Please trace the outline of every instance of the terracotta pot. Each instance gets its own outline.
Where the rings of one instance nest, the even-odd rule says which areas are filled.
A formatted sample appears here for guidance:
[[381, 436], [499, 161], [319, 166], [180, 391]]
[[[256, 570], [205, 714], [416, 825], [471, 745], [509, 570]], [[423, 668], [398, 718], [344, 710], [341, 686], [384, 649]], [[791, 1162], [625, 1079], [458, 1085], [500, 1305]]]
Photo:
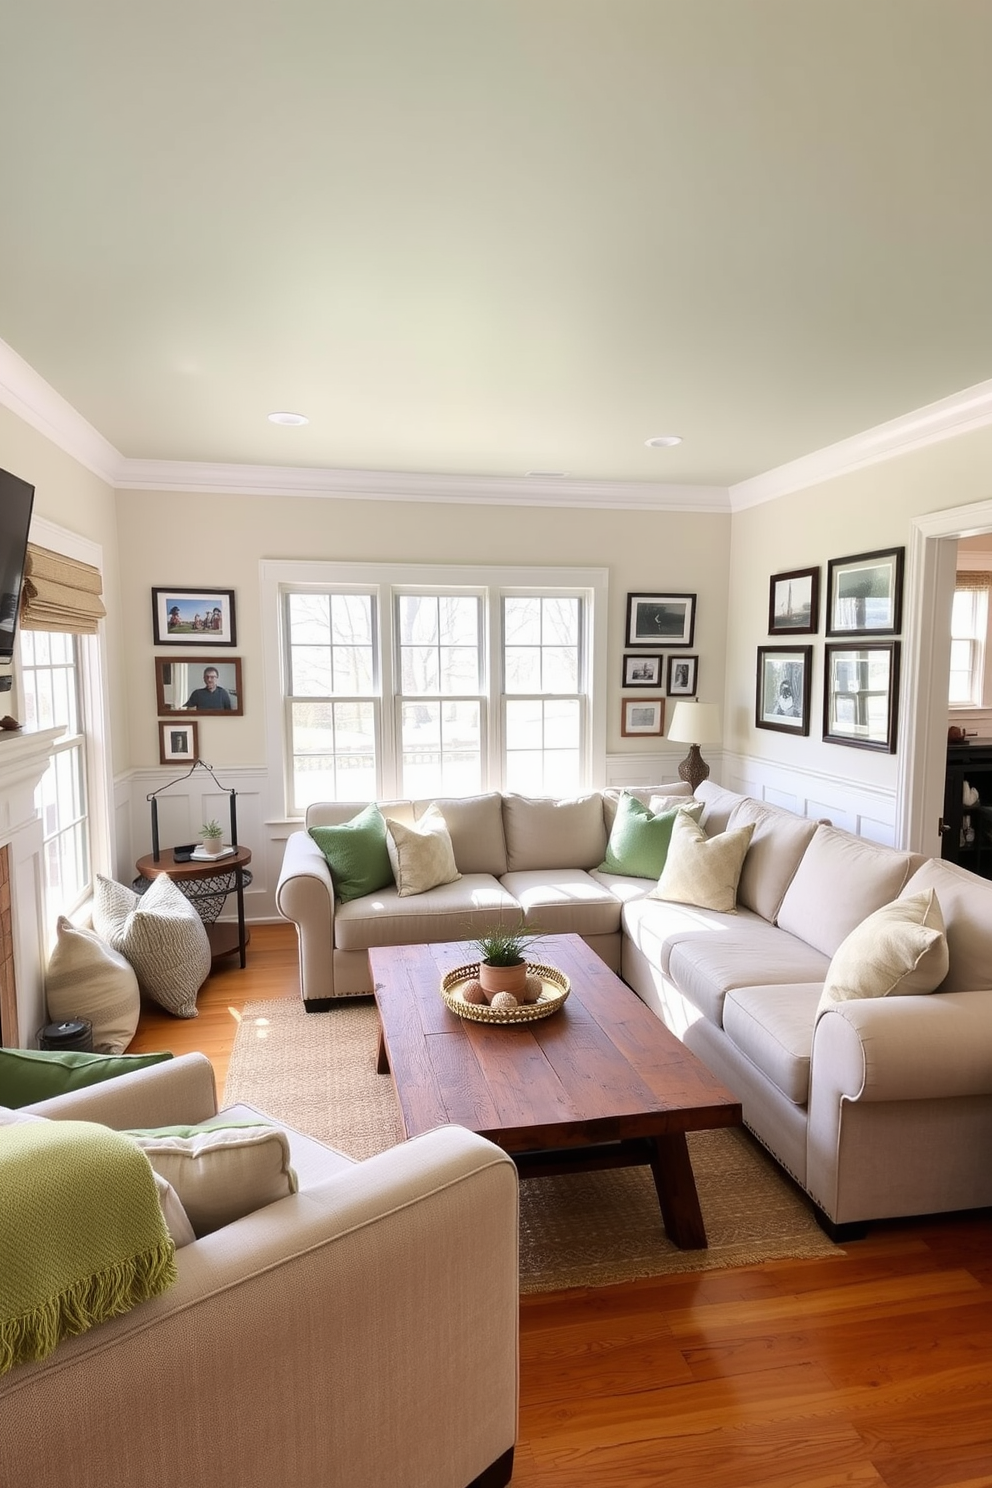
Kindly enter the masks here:
[[521, 1000], [525, 987], [527, 972], [526, 962], [522, 960], [512, 965], [506, 966], [493, 966], [484, 961], [479, 965], [479, 980], [485, 992], [490, 998], [497, 992], [508, 991]]

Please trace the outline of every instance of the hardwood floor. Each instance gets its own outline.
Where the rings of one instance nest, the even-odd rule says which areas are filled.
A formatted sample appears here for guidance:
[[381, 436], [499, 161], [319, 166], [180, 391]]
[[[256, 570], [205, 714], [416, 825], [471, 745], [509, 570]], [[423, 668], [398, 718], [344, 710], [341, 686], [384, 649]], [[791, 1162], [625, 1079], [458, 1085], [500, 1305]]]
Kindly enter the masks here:
[[[521, 1301], [521, 1410], [513, 1488], [992, 1488], [992, 1212], [883, 1224], [829, 1260], [768, 1262], [753, 1267], [634, 1282], [612, 1287], [524, 1297]], [[254, 927], [245, 971], [230, 957], [201, 990], [197, 1020], [181, 1021], [147, 1010], [131, 1049], [203, 1050], [213, 1060], [221, 1089], [238, 1018], [244, 1002], [298, 994], [295, 930], [281, 925]]]

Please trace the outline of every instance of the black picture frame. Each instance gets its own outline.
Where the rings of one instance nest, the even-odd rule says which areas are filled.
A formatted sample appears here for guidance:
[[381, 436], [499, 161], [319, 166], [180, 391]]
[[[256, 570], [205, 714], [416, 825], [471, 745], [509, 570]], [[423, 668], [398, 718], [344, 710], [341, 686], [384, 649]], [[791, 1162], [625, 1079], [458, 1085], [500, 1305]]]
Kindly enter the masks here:
[[770, 579], [768, 635], [793, 635], [816, 634], [819, 626], [819, 602], [820, 568], [816, 566], [772, 575]]
[[231, 589], [197, 589], [172, 586], [152, 588], [153, 640], [154, 645], [183, 646], [202, 645], [211, 649], [236, 646], [235, 590]]
[[[158, 712], [163, 718], [181, 714], [186, 717], [193, 715], [220, 718], [242, 715], [244, 707], [241, 657], [192, 656], [155, 658], [156, 689]], [[231, 707], [207, 705], [205, 696], [199, 699], [197, 705], [190, 707], [186, 703], [197, 693], [206, 694], [210, 689], [204, 674], [211, 669], [217, 672], [217, 688], [226, 693]]]
[[697, 594], [673, 593], [627, 593], [626, 636], [625, 644], [630, 647], [640, 646], [685, 648], [693, 644]]
[[670, 697], [694, 697], [698, 689], [698, 656], [690, 656], [672, 655], [667, 658], [667, 672], [666, 691]]
[[905, 547], [897, 547], [828, 560], [826, 637], [893, 636], [901, 632]]
[[637, 653], [623, 656], [623, 673], [622, 684], [624, 688], [652, 688], [656, 690], [662, 686], [663, 676], [663, 657], [659, 654]]
[[802, 736], [808, 736], [810, 729], [811, 678], [813, 646], [808, 645], [792, 647], [757, 647], [755, 727]]
[[900, 641], [825, 645], [823, 704], [823, 741], [890, 754], [896, 750], [900, 662]]

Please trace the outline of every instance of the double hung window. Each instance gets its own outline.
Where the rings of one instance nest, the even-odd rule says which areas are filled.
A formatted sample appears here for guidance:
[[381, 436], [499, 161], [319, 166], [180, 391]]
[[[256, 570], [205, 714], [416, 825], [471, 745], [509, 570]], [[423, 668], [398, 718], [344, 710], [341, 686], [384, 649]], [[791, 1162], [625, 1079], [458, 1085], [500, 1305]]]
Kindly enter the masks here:
[[957, 573], [952, 607], [949, 701], [951, 707], [980, 708], [984, 706], [987, 641], [989, 626], [989, 591], [992, 586], [992, 574], [975, 571]]

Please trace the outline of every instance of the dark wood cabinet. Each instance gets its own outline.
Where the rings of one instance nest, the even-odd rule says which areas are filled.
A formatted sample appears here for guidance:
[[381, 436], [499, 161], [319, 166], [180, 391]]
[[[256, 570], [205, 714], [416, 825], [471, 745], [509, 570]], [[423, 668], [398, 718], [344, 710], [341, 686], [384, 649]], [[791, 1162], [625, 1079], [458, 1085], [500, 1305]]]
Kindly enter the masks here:
[[[975, 739], [966, 744], [948, 744], [942, 838], [942, 857], [992, 879], [992, 739]], [[966, 805], [964, 801], [965, 782], [979, 793], [978, 804]]]

